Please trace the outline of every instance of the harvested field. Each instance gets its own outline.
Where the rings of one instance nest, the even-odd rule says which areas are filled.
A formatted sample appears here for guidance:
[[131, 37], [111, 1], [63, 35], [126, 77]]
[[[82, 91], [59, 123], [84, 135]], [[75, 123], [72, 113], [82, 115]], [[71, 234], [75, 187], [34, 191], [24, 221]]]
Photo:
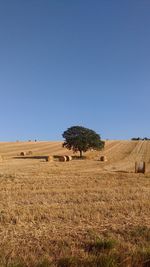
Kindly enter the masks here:
[[[67, 162], [52, 161], [48, 162], [38, 159], [27, 158], [23, 159], [18, 157], [21, 151], [32, 151], [35, 156], [50, 155], [72, 155], [71, 151], [68, 151], [61, 146], [62, 142], [32, 142], [0, 143], [0, 153], [4, 158], [0, 165], [0, 266], [26, 266], [30, 267], [39, 266], [72, 266], [70, 267], [81, 266], [107, 266], [111, 267], [116, 266], [132, 266], [136, 267], [143, 266], [150, 266], [150, 145], [150, 141], [107, 141], [105, 150], [98, 152], [87, 152], [87, 159], [81, 160], [74, 160]], [[135, 173], [135, 161], [146, 161], [146, 174]], [[102, 154], [107, 157], [107, 161], [102, 162], [98, 160]], [[103, 261], [103, 265], [96, 265], [100, 257], [104, 257]], [[106, 261], [112, 256], [112, 263], [106, 265]]]

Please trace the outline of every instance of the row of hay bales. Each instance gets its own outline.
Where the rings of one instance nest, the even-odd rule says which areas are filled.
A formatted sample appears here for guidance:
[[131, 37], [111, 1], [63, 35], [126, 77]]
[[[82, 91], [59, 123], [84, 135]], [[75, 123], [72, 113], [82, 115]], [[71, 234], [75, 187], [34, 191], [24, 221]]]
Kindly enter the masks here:
[[46, 161], [49, 162], [54, 160], [55, 157], [56, 159], [57, 157], [58, 161], [63, 162], [67, 162], [72, 160], [72, 157], [67, 155], [63, 156], [54, 156], [56, 157], [50, 156], [44, 156]]
[[29, 152], [22, 151], [20, 154], [20, 156], [25, 156], [32, 155], [34, 153], [31, 151], [27, 151]]
[[[72, 160], [72, 156], [67, 155], [63, 155], [53, 156], [47, 155], [49, 156], [34, 156], [34, 158], [38, 158], [38, 159], [42, 158], [40, 159], [45, 159], [46, 162], [49, 162], [55, 160], [53, 159], [57, 159], [61, 162], [65, 162], [70, 161]], [[33, 154], [32, 151], [27, 151], [29, 152], [22, 151], [20, 154], [20, 156], [24, 156], [23, 157], [27, 156], [31, 156]]]
[[59, 161], [65, 162], [66, 161], [71, 161], [72, 160], [72, 156], [64, 155], [66, 156], [61, 156], [59, 157]]
[[[63, 162], [72, 160], [72, 156], [66, 155], [57, 155], [53, 157], [56, 158], [60, 161]], [[22, 151], [20, 154], [20, 156], [31, 156], [34, 154], [32, 153], [34, 152], [30, 151], [25, 152], [27, 151]], [[100, 156], [99, 160], [104, 162], [108, 161], [107, 160], [106, 156]], [[51, 156], [44, 156], [46, 157], [46, 161], [51, 161], [52, 159], [52, 158], [50, 159]]]
[[54, 158], [61, 162], [67, 162], [72, 160], [72, 156], [66, 155], [57, 155], [59, 156], [54, 156]]

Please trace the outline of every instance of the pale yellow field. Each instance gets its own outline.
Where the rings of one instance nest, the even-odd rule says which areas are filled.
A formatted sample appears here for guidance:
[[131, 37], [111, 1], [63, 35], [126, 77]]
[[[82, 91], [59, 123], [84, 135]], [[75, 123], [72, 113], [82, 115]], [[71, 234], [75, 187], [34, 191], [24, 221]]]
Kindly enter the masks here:
[[[1, 266], [12, 266], [11, 263], [21, 261], [23, 265], [19, 266], [35, 266], [44, 259], [54, 262], [52, 266], [57, 266], [58, 259], [62, 257], [76, 256], [87, 259], [86, 243], [94, 241], [95, 237], [115, 239], [117, 241], [116, 250], [121, 252], [126, 257], [122, 261], [121, 265], [107, 265], [110, 266], [150, 266], [150, 265], [131, 265], [124, 262], [133, 253], [141, 249], [150, 249], [149, 245], [150, 239], [150, 141], [106, 141], [106, 146], [104, 151], [98, 152], [87, 152], [87, 160], [75, 160], [68, 162], [46, 162], [41, 159], [34, 159], [30, 158], [24, 159], [18, 157], [21, 151], [32, 151], [33, 155], [71, 155], [72, 152], [62, 148], [62, 142], [30, 142], [0, 143], [0, 153], [3, 157], [3, 161], [0, 164], [0, 252]], [[146, 174], [135, 174], [134, 169], [135, 161], [145, 160], [146, 164]], [[107, 158], [107, 162], [99, 162], [100, 155], [105, 155]]]

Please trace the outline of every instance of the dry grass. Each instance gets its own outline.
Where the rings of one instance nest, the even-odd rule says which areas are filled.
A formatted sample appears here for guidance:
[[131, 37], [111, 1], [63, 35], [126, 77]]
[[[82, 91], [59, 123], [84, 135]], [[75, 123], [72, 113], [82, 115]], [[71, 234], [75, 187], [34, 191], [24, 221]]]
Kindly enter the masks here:
[[[51, 155], [54, 153], [67, 154], [67, 152], [61, 148], [61, 143], [50, 143], [50, 148], [48, 148], [48, 143], [35, 143], [35, 150], [31, 141], [26, 144], [15, 143], [15, 145], [9, 144], [0, 144], [0, 153], [4, 155], [6, 159], [0, 164], [0, 266], [32, 266], [61, 266], [89, 266], [93, 267], [98, 266], [108, 267], [119, 266], [150, 266], [148, 261], [150, 256], [150, 206], [149, 202], [150, 198], [150, 176], [149, 172], [142, 174], [136, 174], [131, 172], [134, 171], [134, 160], [141, 158], [147, 162], [147, 170], [149, 170], [149, 143], [131, 142], [112, 141], [106, 144], [106, 149], [101, 153], [107, 155], [108, 162], [101, 162], [96, 160], [97, 156], [99, 159], [99, 153], [92, 152], [88, 153], [90, 160], [75, 160], [67, 162], [63, 162], [53, 161], [48, 163], [42, 160], [34, 159], [17, 159], [10, 156], [18, 154], [18, 144], [24, 152], [31, 149], [38, 154], [44, 155], [46, 152]], [[86, 250], [90, 245], [95, 248], [96, 254], [92, 251]], [[111, 248], [111, 240], [115, 240], [115, 245]], [[91, 154], [96, 156], [91, 157]]]

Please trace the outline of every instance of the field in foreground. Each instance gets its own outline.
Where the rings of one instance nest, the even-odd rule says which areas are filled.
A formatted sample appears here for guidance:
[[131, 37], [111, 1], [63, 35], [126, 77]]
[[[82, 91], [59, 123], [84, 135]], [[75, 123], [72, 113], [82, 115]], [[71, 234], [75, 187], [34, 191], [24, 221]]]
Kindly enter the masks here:
[[[75, 160], [68, 162], [44, 162], [43, 160], [31, 159], [23, 159], [18, 157], [21, 151], [32, 151], [33, 155], [62, 154], [72, 154], [61, 148], [61, 142], [36, 142], [0, 143], [0, 154], [4, 159], [0, 164], [0, 266], [9, 266], [13, 267], [32, 266], [46, 267], [50, 266], [67, 267], [87, 266], [92, 267], [141, 266], [146, 267], [150, 266], [150, 141], [107, 141], [105, 151], [98, 153], [93, 152], [87, 153], [87, 160]], [[136, 160], [146, 160], [146, 174], [134, 174], [134, 164]], [[100, 154], [107, 155], [108, 162], [102, 162], [98, 161]]]

